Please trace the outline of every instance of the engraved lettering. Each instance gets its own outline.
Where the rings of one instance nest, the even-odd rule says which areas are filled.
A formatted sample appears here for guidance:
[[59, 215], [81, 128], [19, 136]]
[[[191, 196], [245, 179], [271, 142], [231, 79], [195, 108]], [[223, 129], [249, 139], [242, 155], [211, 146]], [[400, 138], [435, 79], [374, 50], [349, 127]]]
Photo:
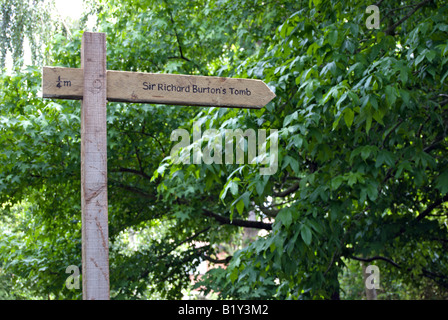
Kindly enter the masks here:
[[154, 90], [154, 88], [156, 85], [157, 84], [152, 84], [147, 82], [143, 82], [143, 90]]
[[229, 88], [231, 92], [232, 95], [242, 95], [249, 96], [251, 95], [251, 91], [247, 88], [245, 89], [241, 89]]
[[[203, 94], [222, 95], [226, 95], [229, 89], [231, 95], [242, 96], [251, 96], [252, 92], [248, 88], [240, 89], [231, 87], [231, 88], [216, 87], [206, 86], [200, 86], [195, 84], [189, 85], [184, 86], [172, 83], [151, 83], [146, 81], [142, 83], [142, 89], [146, 91], [162, 91], [169, 92], [186, 93]], [[72, 85], [71, 84], [68, 80], [68, 85]]]
[[56, 86], [57, 88], [61, 88], [62, 86], [67, 87], [71, 87], [71, 81], [67, 80], [61, 80], [61, 78], [62, 77], [58, 76], [57, 84]]

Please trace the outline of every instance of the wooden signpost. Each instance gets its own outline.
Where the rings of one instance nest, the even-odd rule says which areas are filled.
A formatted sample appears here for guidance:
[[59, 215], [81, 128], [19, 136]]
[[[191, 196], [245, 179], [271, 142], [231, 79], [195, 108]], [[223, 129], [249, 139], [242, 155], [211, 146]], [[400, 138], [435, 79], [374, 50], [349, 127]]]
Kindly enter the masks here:
[[246, 108], [261, 108], [274, 98], [275, 94], [260, 80], [214, 77], [115, 71], [106, 71], [106, 34], [85, 32], [82, 39], [81, 58], [81, 69], [53, 67], [44, 67], [42, 76], [43, 98], [66, 99], [78, 99], [82, 101], [81, 108], [81, 186], [82, 230], [82, 268], [83, 300], [108, 300], [110, 296], [109, 280], [107, 170], [107, 147], [106, 106], [109, 101], [177, 105]]
[[[167, 74], [160, 74], [118, 71], [106, 71], [107, 77], [107, 100], [111, 102], [126, 102], [160, 104], [177, 105], [206, 106], [248, 108], [261, 108], [275, 97], [274, 93], [260, 80], [202, 76]], [[72, 99], [82, 99], [85, 91], [83, 69], [52, 67], [43, 67], [43, 94], [45, 98]]]

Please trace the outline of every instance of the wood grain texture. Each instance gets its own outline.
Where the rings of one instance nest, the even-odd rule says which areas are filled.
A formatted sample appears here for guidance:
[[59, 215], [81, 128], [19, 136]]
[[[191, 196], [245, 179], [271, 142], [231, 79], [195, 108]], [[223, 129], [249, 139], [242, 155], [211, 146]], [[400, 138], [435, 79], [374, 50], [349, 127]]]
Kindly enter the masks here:
[[[107, 85], [106, 62], [106, 38], [104, 33], [91, 33], [85, 32], [82, 39], [81, 58], [83, 90], [81, 112], [81, 180], [82, 224], [82, 264], [83, 300], [106, 300], [110, 299], [109, 282], [108, 225], [107, 176], [107, 130], [106, 125]], [[67, 79], [79, 89], [79, 82], [67, 75]], [[75, 73], [79, 75], [79, 71], [71, 70], [67, 73]]]
[[107, 95], [109, 101], [117, 101], [173, 105], [246, 108], [261, 108], [274, 98], [275, 94], [260, 80], [202, 76], [181, 75], [173, 74], [157, 74], [133, 72], [115, 71], [108, 71], [108, 78], [109, 82]]
[[[145, 73], [137, 72], [114, 71], [108, 70], [107, 75], [107, 101], [139, 103], [198, 106], [244, 108], [262, 108], [276, 96], [262, 80], [242, 79], [219, 77]], [[69, 68], [43, 67], [43, 98], [81, 99], [83, 95], [82, 77], [82, 70]]]

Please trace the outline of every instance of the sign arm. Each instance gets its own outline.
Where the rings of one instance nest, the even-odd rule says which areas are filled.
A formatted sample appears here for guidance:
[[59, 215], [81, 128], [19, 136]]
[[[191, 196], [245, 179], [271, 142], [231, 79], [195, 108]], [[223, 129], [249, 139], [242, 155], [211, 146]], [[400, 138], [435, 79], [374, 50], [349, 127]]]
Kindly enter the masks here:
[[[107, 100], [113, 102], [144, 103], [153, 104], [216, 107], [261, 109], [276, 96], [263, 81], [252, 79], [241, 79], [221, 77], [183, 75], [175, 74], [160, 74], [107, 70]], [[84, 91], [83, 79], [83, 70], [74, 68], [43, 67], [43, 98], [82, 99]]]

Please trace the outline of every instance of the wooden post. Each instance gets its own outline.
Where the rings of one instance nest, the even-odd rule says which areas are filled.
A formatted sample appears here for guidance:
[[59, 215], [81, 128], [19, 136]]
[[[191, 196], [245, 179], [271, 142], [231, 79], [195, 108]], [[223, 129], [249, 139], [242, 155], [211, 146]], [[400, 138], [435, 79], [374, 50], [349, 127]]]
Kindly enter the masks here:
[[104, 33], [93, 33], [85, 32], [82, 39], [81, 58], [81, 69], [83, 69], [83, 95], [81, 109], [81, 185], [82, 229], [82, 266], [83, 300], [110, 300], [109, 287], [108, 218], [107, 183], [107, 138], [106, 117], [107, 93], [106, 52], [106, 37]]

